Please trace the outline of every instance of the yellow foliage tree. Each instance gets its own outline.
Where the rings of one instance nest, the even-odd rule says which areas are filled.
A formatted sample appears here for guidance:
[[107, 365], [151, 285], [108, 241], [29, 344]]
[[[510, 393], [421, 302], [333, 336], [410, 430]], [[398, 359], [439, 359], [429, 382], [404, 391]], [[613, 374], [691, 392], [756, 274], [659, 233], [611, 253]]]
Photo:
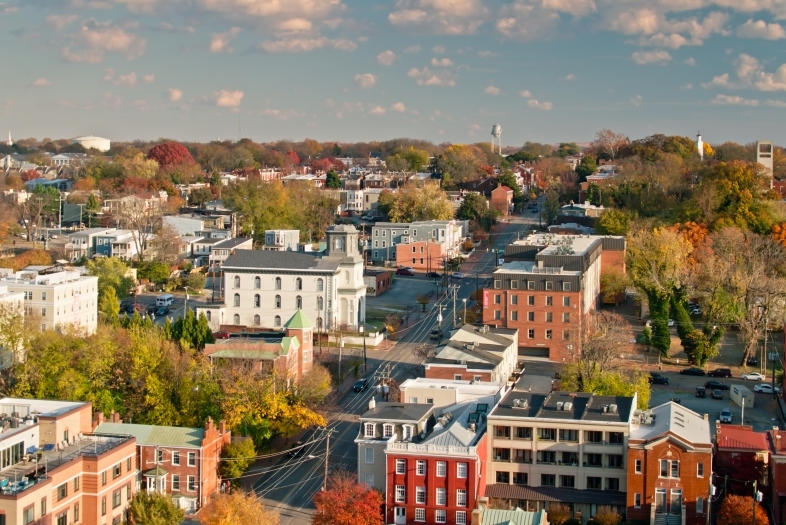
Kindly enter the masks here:
[[280, 518], [278, 512], [267, 510], [257, 495], [252, 492], [237, 491], [230, 494], [221, 494], [217, 496], [202, 510], [199, 521], [203, 525], [234, 525], [243, 524], [266, 525], [278, 525]]
[[772, 234], [774, 239], [781, 244], [786, 247], [786, 222], [783, 222], [773, 225], [772, 230]]

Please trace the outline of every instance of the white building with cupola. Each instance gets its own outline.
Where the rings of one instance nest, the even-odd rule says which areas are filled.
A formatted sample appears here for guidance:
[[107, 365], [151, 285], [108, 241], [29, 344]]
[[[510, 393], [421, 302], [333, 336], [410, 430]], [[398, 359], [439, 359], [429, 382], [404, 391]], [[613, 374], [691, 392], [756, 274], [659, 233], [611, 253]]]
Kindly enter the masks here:
[[315, 330], [323, 332], [338, 329], [355, 330], [365, 322], [366, 288], [363, 278], [363, 261], [358, 230], [352, 225], [334, 225], [326, 231], [327, 249], [320, 254], [286, 251], [256, 250], [239, 250], [231, 254], [221, 266], [224, 273], [224, 300], [222, 305], [197, 307], [197, 315], [205, 313], [212, 330], [244, 331], [282, 330], [284, 323], [300, 309], [315, 322]]

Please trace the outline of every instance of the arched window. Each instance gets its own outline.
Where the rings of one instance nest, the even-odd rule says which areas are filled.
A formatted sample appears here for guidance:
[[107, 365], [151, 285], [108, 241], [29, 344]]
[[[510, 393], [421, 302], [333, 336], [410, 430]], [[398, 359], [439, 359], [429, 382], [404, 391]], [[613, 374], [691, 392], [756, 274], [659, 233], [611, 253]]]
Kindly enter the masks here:
[[393, 434], [393, 425], [391, 424], [385, 424], [383, 427], [383, 437], [391, 437]]
[[209, 310], [205, 312], [206, 318], [209, 321], [211, 321], [211, 310], [210, 312]]
[[317, 291], [323, 291], [324, 287], [324, 284], [323, 279], [319, 278], [321, 279], [317, 279]]
[[276, 277], [275, 280], [275, 289], [280, 290], [281, 288], [281, 284], [282, 282], [280, 277]]
[[239, 314], [234, 314], [233, 318], [233, 322], [235, 325], [239, 325], [240, 323], [240, 318]]
[[281, 307], [281, 297], [280, 295], [276, 295], [275, 298], [275, 308], [280, 309]]
[[323, 308], [323, 298], [321, 297], [317, 297], [317, 308], [318, 310], [322, 310]]
[[301, 296], [297, 296], [296, 299], [296, 308], [298, 309], [302, 309], [302, 298]]
[[260, 296], [259, 294], [255, 294], [254, 299], [254, 307], [259, 308], [260, 306], [261, 301], [260, 300]]
[[234, 303], [233, 303], [235, 307], [239, 307], [240, 305], [240, 295], [236, 293], [235, 295], [234, 293]]
[[274, 319], [274, 326], [276, 327], [280, 327], [281, 325], [281, 317], [279, 316], [275, 316]]
[[257, 277], [254, 277], [254, 288], [256, 289], [260, 289], [261, 287], [261, 280], [259, 276], [255, 276]]
[[254, 324], [255, 326], [259, 326], [260, 324], [260, 317], [259, 315], [255, 315], [253, 319]]
[[234, 279], [234, 288], [240, 288], [240, 276], [235, 276]]
[[296, 290], [302, 290], [302, 279], [298, 277], [296, 280]]
[[349, 271], [345, 271], [345, 277], [346, 283], [350, 283], [350, 275]]
[[336, 239], [334, 245], [336, 250], [340, 250], [339, 251], [344, 249], [344, 244], [343, 239], [339, 237], [339, 238]]

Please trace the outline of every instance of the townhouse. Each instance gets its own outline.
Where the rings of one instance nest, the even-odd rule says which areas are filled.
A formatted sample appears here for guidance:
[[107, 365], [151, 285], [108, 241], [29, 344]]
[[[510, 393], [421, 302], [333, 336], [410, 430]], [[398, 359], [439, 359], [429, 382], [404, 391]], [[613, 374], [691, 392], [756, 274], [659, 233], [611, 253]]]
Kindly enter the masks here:
[[[370, 251], [372, 263], [378, 265], [401, 260], [402, 265], [440, 270], [443, 263], [443, 257], [455, 257], [459, 252], [461, 242], [468, 233], [468, 221], [450, 220], [448, 221], [419, 221], [411, 223], [377, 223], [372, 226]], [[403, 247], [400, 252], [396, 249], [396, 245], [409, 245], [416, 242], [413, 246]], [[430, 246], [435, 246], [433, 253]]]

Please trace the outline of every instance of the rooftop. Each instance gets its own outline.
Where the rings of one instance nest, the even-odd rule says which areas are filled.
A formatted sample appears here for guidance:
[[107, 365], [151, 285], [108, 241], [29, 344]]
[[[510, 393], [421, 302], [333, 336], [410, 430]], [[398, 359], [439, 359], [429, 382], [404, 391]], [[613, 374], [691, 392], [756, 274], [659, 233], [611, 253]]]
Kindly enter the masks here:
[[560, 420], [569, 420], [602, 423], [628, 423], [631, 419], [632, 412], [635, 407], [636, 397], [608, 396], [595, 395], [591, 393], [578, 393], [557, 391], [545, 394], [515, 390], [507, 395], [491, 413], [489, 417], [516, 418], [530, 418]]
[[531, 512], [520, 509], [510, 510], [492, 509], [486, 508], [481, 510], [481, 518], [480, 525], [545, 525], [547, 523], [546, 511]]
[[493, 274], [514, 273], [539, 274], [549, 274], [572, 275], [580, 276], [582, 272], [569, 270], [565, 270], [561, 267], [538, 267], [538, 261], [510, 261], [512, 262], [507, 262], [497, 268]]
[[403, 391], [409, 388], [430, 389], [448, 389], [455, 390], [458, 397], [466, 395], [470, 395], [473, 399], [481, 395], [495, 395], [500, 391], [500, 387], [497, 383], [476, 381], [451, 380], [447, 379], [433, 379], [420, 377], [407, 379], [398, 386]]
[[361, 419], [377, 419], [386, 422], [417, 422], [430, 415], [434, 407], [430, 404], [399, 403], [387, 402], [376, 403], [374, 407], [367, 410], [361, 415]]
[[10, 415], [15, 413], [22, 417], [30, 415], [39, 415], [49, 417], [59, 416], [68, 412], [74, 409], [83, 407], [91, 404], [86, 402], [80, 402], [49, 400], [30, 399], [22, 398], [5, 397], [0, 400], [0, 412], [7, 415]]
[[670, 401], [639, 414], [638, 422], [634, 413], [634, 424], [631, 429], [630, 440], [650, 441], [664, 435], [669, 432], [692, 444], [701, 444], [711, 446], [710, 422], [699, 414], [690, 410], [674, 402]]
[[200, 448], [205, 434], [205, 428], [196, 428], [164, 426], [118, 423], [104, 422], [95, 427], [94, 434], [110, 434], [131, 436], [135, 437], [138, 445], [151, 445], [175, 447]]
[[250, 238], [246, 238], [238, 237], [240, 238], [220, 239], [220, 242], [215, 245], [214, 248], [219, 249], [231, 249], [236, 247], [254, 241]]
[[324, 259], [306, 253], [263, 250], [239, 250], [228, 257], [223, 266], [224, 270], [239, 269], [264, 269], [287, 270], [303, 270], [327, 272], [334, 272], [338, 267], [341, 261], [333, 259]]
[[756, 432], [749, 428], [743, 428], [738, 426], [728, 425], [721, 425], [716, 428], [715, 444], [716, 443], [718, 450], [728, 449], [758, 451], [765, 451], [769, 450], [766, 433], [762, 432]]
[[510, 243], [515, 246], [531, 246], [540, 248], [538, 255], [582, 255], [596, 248], [601, 241], [602, 236], [588, 235], [567, 235], [551, 233], [538, 233], [529, 235], [526, 238]]

